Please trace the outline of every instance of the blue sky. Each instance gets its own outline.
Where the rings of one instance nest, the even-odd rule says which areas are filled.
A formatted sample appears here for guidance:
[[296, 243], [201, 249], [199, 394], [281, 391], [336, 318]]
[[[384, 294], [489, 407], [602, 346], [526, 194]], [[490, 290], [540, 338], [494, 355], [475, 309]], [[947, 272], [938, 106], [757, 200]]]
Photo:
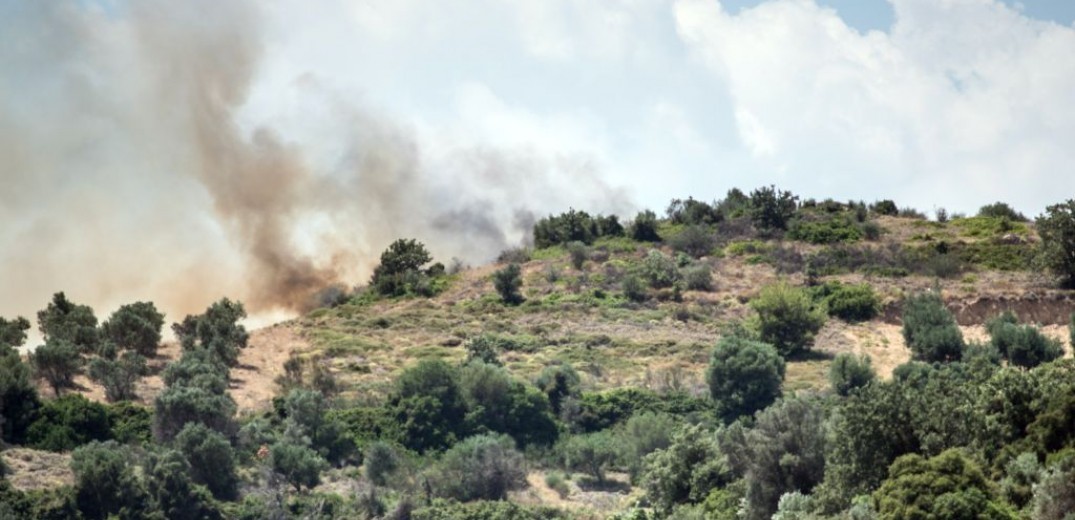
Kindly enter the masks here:
[[192, 0], [181, 2], [158, 0], [8, 0], [0, 5], [0, 179], [0, 287], [13, 296], [0, 303], [0, 315], [33, 313], [57, 289], [105, 308], [149, 296], [173, 313], [195, 311], [222, 294], [257, 300], [282, 273], [279, 265], [331, 272], [350, 282], [363, 281], [387, 241], [403, 235], [426, 240], [439, 258], [482, 262], [523, 238], [530, 218], [573, 207], [632, 216], [639, 208], [663, 209], [671, 197], [721, 198], [728, 189], [775, 184], [806, 197], [874, 200], [887, 197], [924, 211], [970, 212], [1000, 199], [1031, 216], [1075, 193], [1075, 2], [974, 0], [457, 0]]

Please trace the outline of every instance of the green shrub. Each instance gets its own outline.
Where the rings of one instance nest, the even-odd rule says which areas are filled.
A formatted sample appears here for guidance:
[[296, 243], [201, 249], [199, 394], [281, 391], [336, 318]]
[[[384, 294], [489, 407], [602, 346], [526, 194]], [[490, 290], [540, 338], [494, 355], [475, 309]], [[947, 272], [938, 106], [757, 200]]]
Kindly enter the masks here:
[[638, 478], [643, 468], [643, 463], [646, 456], [660, 449], [665, 449], [671, 444], [672, 434], [679, 425], [679, 421], [667, 413], [644, 411], [633, 415], [617, 429], [615, 435], [619, 453], [619, 460], [634, 480]]
[[284, 436], [270, 447], [269, 453], [271, 465], [274, 471], [285, 479], [297, 492], [301, 492], [303, 486], [309, 489], [317, 486], [320, 482], [320, 475], [328, 466], [327, 462], [303, 439], [292, 432], [285, 432]]
[[505, 435], [478, 435], [467, 438], [446, 451], [437, 466], [435, 472], [436, 491], [439, 496], [453, 498], [463, 502], [477, 500], [505, 500], [508, 491], [525, 487], [526, 483], [526, 471], [524, 457], [515, 449], [513, 440]]
[[703, 291], [709, 291], [713, 290], [712, 271], [708, 265], [702, 263], [689, 266], [682, 271], [683, 280], [685, 285], [688, 290]]
[[405, 370], [395, 381], [395, 388], [389, 399], [388, 406], [391, 410], [399, 427], [403, 446], [421, 453], [445, 449], [467, 434], [467, 426], [460, 419], [466, 415], [466, 404], [460, 387], [458, 370], [440, 360], [422, 360], [412, 367]]
[[650, 501], [658, 512], [669, 513], [677, 504], [703, 502], [713, 490], [727, 487], [733, 480], [732, 472], [720, 450], [715, 433], [702, 424], [686, 426], [674, 432], [670, 446], [666, 449], [659, 450], [646, 457], [642, 477], [642, 484]]
[[115, 515], [121, 518], [137, 518], [138, 512], [143, 510], [145, 498], [144, 492], [135, 472], [135, 460], [130, 450], [112, 441], [102, 442], [95, 441], [73, 450], [71, 461], [71, 468], [74, 474], [78, 508], [85, 518], [95, 520], [108, 518]]
[[61, 397], [44, 403], [38, 413], [37, 418], [30, 426], [27, 432], [27, 439], [30, 446], [39, 449], [58, 452], [70, 450], [93, 441], [105, 441], [111, 438], [111, 427], [108, 409], [105, 405], [89, 400], [82, 396], [76, 394]]
[[775, 347], [781, 356], [788, 357], [806, 351], [812, 346], [814, 337], [826, 320], [821, 310], [816, 308], [805, 290], [792, 287], [784, 282], [763, 287], [757, 297], [750, 301], [750, 305], [757, 315], [756, 324], [760, 340]]
[[569, 363], [559, 363], [545, 367], [534, 383], [547, 397], [554, 414], [560, 414], [565, 400], [569, 398], [574, 398], [579, 394], [581, 381], [578, 374]]
[[234, 428], [233, 416], [236, 410], [236, 404], [228, 394], [218, 394], [207, 388], [184, 386], [172, 386], [165, 389], [154, 401], [154, 428], [155, 436], [158, 441], [170, 441], [188, 423], [195, 422], [203, 424], [217, 431], [230, 434]]
[[127, 402], [114, 403], [108, 407], [109, 419], [111, 430], [110, 437], [123, 444], [145, 444], [151, 440], [153, 419], [151, 410], [144, 406]]
[[559, 471], [551, 471], [545, 474], [545, 482], [546, 486], [555, 491], [561, 499], [566, 499], [570, 492], [570, 487], [563, 473]]
[[813, 244], [829, 244], [861, 241], [863, 233], [857, 224], [844, 217], [834, 217], [822, 220], [812, 221], [799, 220], [793, 223], [788, 234], [789, 238]]
[[380, 294], [386, 296], [401, 296], [412, 292], [416, 292], [417, 286], [426, 281], [428, 274], [422, 271], [422, 267], [432, 261], [432, 257], [424, 245], [414, 239], [397, 239], [381, 254], [379, 265], [375, 268], [371, 278], [370, 285]]
[[848, 285], [837, 283], [825, 283], [824, 285], [813, 288], [814, 297], [822, 302], [829, 315], [850, 322], [867, 321], [877, 316], [880, 308], [880, 302], [872, 287], [868, 284]]
[[720, 340], [713, 352], [706, 376], [711, 396], [724, 418], [729, 421], [742, 416], [747, 416], [770, 405], [781, 395], [780, 389], [785, 371], [785, 363], [775, 348], [769, 344], [750, 340], [735, 336], [727, 336]]
[[912, 353], [914, 359], [930, 362], [961, 360], [964, 344], [962, 334], [952, 315], [945, 306], [939, 295], [934, 292], [925, 292], [907, 298], [903, 304], [903, 325], [902, 332], [905, 342]]
[[1004, 218], [1014, 222], [1025, 222], [1029, 220], [1023, 214], [1018, 212], [1005, 203], [1001, 202], [997, 202], [980, 207], [977, 216], [981, 217], [1000, 218]]
[[606, 216], [600, 215], [592, 216], [584, 211], [570, 210], [559, 215], [551, 215], [541, 219], [534, 225], [533, 232], [536, 248], [541, 249], [572, 242], [580, 242], [587, 245], [592, 244], [597, 238], [623, 236], [625, 231], [615, 215]]
[[1057, 359], [1063, 355], [1063, 349], [1059, 341], [1054, 340], [1043, 335], [1039, 329], [1030, 325], [1019, 325], [1013, 314], [1007, 313], [990, 321], [987, 325], [987, 330], [990, 335], [992, 345], [1003, 358], [1009, 361], [1011, 365], [1029, 368]]
[[648, 294], [646, 285], [640, 276], [632, 274], [626, 276], [622, 283], [622, 290], [626, 298], [634, 302], [642, 302], [648, 299]]
[[382, 441], [376, 441], [367, 446], [364, 456], [364, 468], [367, 478], [374, 484], [380, 486], [386, 485], [390, 476], [400, 467], [400, 458], [395, 449], [389, 444]]
[[659, 242], [661, 238], [657, 231], [658, 225], [656, 215], [653, 211], [645, 210], [637, 214], [630, 227], [630, 236], [635, 240], [645, 242]]
[[20, 316], [11, 320], [0, 317], [0, 348], [7, 347], [20, 347], [27, 339], [26, 331], [30, 329], [31, 323], [25, 318]]
[[222, 515], [216, 507], [211, 495], [205, 488], [194, 483], [190, 477], [191, 468], [184, 456], [176, 450], [168, 450], [158, 454], [152, 454], [145, 466], [145, 477], [148, 497], [153, 507], [167, 518], [177, 520], [212, 520], [221, 519]]
[[398, 512], [388, 517], [393, 519], [410, 518], [417, 520], [556, 520], [572, 518], [570, 514], [549, 507], [529, 506], [507, 501], [478, 501], [462, 503], [437, 499], [427, 506], [415, 510], [402, 515]]
[[889, 199], [886, 199], [877, 201], [869, 206], [869, 212], [876, 214], [874, 215], [895, 216], [899, 215], [899, 211], [895, 202]]
[[656, 288], [660, 288], [671, 287], [679, 278], [679, 271], [675, 261], [656, 249], [652, 249], [647, 254], [641, 266], [641, 274], [648, 282], [651, 287]]
[[834, 359], [829, 371], [829, 380], [832, 387], [839, 395], [846, 396], [856, 389], [866, 386], [876, 379], [876, 375], [872, 367], [871, 360], [867, 355], [856, 356], [849, 353], [840, 353]]
[[26, 431], [36, 417], [36, 411], [40, 403], [37, 392], [32, 380], [30, 367], [22, 361], [21, 356], [15, 349], [7, 346], [0, 346], [0, 420], [3, 441], [11, 443], [20, 444], [25, 441]]
[[1052, 205], [1046, 208], [1046, 213], [1036, 219], [1037, 229], [1042, 241], [1040, 254], [1045, 266], [1057, 275], [1069, 286], [1075, 286], [1075, 257], [1072, 253], [1075, 249], [1075, 198], [1060, 204]]
[[787, 229], [788, 223], [796, 211], [798, 198], [788, 191], [777, 190], [774, 186], [758, 188], [750, 193], [750, 215], [755, 228], [765, 232]]
[[140, 354], [136, 352], [125, 352], [117, 359], [110, 359], [106, 357], [99, 357], [92, 360], [89, 366], [89, 377], [104, 387], [106, 399], [110, 402], [134, 399], [137, 381], [147, 374], [146, 359]]
[[231, 444], [224, 436], [200, 423], [190, 423], [179, 432], [174, 441], [176, 449], [180, 451], [190, 466], [190, 475], [193, 481], [206, 486], [213, 496], [219, 499], [234, 499], [238, 494], [238, 481], [234, 454]]
[[47, 308], [37, 313], [39, 327], [44, 337], [46, 344], [50, 342], [63, 342], [73, 345], [82, 353], [91, 353], [95, 351], [100, 341], [100, 336], [97, 326], [97, 319], [89, 306], [77, 304], [68, 300], [63, 292], [55, 293]]
[[999, 237], [1011, 233], [1025, 235], [1028, 231], [1026, 225], [1021, 222], [1011, 220], [1006, 217], [997, 217], [980, 216], [953, 220], [951, 224], [960, 230], [961, 234], [968, 237], [983, 238], [990, 238]]
[[48, 339], [45, 344], [38, 347], [30, 354], [29, 360], [36, 376], [46, 381], [52, 389], [55, 395], [59, 396], [62, 390], [73, 386], [75, 374], [80, 373], [84, 361], [76, 345], [64, 339]]
[[202, 315], [187, 315], [182, 322], [173, 324], [172, 328], [184, 351], [206, 350], [212, 353], [222, 363], [228, 367], [233, 367], [238, 364], [239, 352], [247, 347], [249, 335], [240, 321], [248, 316], [241, 302], [224, 298], [210, 305]]
[[695, 258], [699, 258], [709, 255], [717, 245], [716, 237], [710, 228], [698, 225], [690, 225], [670, 240], [669, 243], [674, 250], [682, 252]]
[[616, 461], [619, 456], [617, 443], [611, 432], [606, 430], [587, 434], [573, 435], [563, 439], [557, 447], [557, 451], [567, 469], [574, 471], [581, 471], [595, 478], [599, 483], [605, 481], [606, 472]]
[[493, 275], [493, 284], [502, 301], [510, 305], [516, 305], [522, 302], [523, 298], [520, 290], [522, 285], [521, 268], [518, 264], [513, 263], [497, 271]]
[[582, 270], [585, 263], [589, 258], [590, 251], [588, 246], [584, 242], [575, 241], [567, 244], [567, 248], [573, 267], [577, 270]]
[[132, 304], [123, 305], [112, 314], [101, 326], [101, 335], [108, 341], [112, 342], [120, 349], [131, 350], [144, 357], [154, 357], [161, 340], [161, 329], [164, 323], [164, 315], [158, 311], [152, 302], [137, 302]]
[[881, 519], [940, 518], [950, 519], [965, 518], [1014, 519], [1019, 518], [1008, 507], [994, 500], [991, 485], [975, 462], [959, 450], [948, 450], [928, 460], [916, 454], [906, 455], [897, 459], [889, 469], [889, 477], [873, 495], [873, 500]]

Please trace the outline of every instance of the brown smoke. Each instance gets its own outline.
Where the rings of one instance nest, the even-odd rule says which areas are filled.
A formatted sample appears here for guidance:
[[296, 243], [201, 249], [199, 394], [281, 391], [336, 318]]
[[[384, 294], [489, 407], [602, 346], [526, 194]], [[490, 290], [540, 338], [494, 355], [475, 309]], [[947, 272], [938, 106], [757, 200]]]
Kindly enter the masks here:
[[[75, 299], [105, 309], [136, 299], [156, 300], [174, 319], [224, 295], [243, 299], [253, 311], [302, 308], [317, 291], [334, 284], [363, 283], [382, 249], [393, 239], [406, 236], [424, 241], [439, 260], [455, 257], [482, 263], [521, 239], [537, 214], [563, 209], [564, 190], [573, 190], [569, 201], [592, 201], [596, 210], [623, 211], [631, 207], [620, 192], [606, 187], [584, 159], [542, 157], [514, 150], [456, 150], [446, 164], [424, 165], [422, 147], [408, 130], [319, 86], [317, 78], [296, 78], [299, 90], [331, 108], [348, 146], [328, 167], [314, 168], [305, 150], [282, 139], [272, 128], [241, 122], [239, 115], [256, 80], [265, 45], [262, 16], [255, 1], [111, 2], [108, 10], [83, 2], [27, 2], [0, 10], [0, 146], [0, 219], [0, 287], [8, 298], [0, 306], [0, 315], [30, 314], [45, 304], [51, 291], [65, 290]], [[550, 170], [569, 171], [573, 186], [564, 186], [547, 174]]]

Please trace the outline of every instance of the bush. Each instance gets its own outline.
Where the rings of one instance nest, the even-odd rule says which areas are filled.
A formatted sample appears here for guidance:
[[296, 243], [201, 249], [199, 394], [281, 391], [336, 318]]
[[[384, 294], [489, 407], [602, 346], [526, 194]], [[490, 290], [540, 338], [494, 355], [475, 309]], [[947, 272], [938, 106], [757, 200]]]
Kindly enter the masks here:
[[83, 364], [83, 360], [77, 347], [72, 343], [63, 339], [49, 339], [45, 344], [38, 347], [29, 356], [30, 363], [37, 377], [45, 380], [52, 389], [55, 395], [59, 396], [62, 390], [73, 386], [74, 376], [80, 372]]
[[296, 436], [295, 432], [286, 432], [282, 438], [271, 446], [269, 452], [272, 470], [281, 476], [300, 493], [303, 486], [309, 489], [317, 486], [320, 482], [320, 474], [327, 468], [328, 464], [316, 451], [309, 447], [308, 440]]
[[716, 238], [712, 231], [707, 227], [696, 225], [691, 225], [670, 240], [670, 244], [673, 249], [687, 254], [695, 258], [700, 258], [708, 255], [713, 251], [717, 244]]
[[20, 347], [27, 339], [26, 331], [30, 329], [31, 323], [25, 318], [21, 316], [11, 320], [0, 317], [0, 349], [7, 347]]
[[647, 496], [657, 511], [664, 513], [670, 512], [676, 505], [686, 502], [697, 503], [707, 499], [712, 490], [726, 487], [731, 483], [733, 475], [717, 444], [716, 434], [702, 425], [689, 425], [675, 431], [669, 448], [655, 451], [645, 458], [642, 480]]
[[796, 211], [798, 198], [787, 191], [778, 190], [773, 186], [758, 188], [750, 193], [750, 214], [752, 222], [757, 229], [767, 232], [787, 229], [788, 223]]
[[885, 200], [881, 200], [874, 203], [869, 206], [869, 211], [879, 216], [898, 216], [899, 211], [895, 202], [886, 198]]
[[386, 296], [401, 296], [414, 291], [422, 281], [423, 276], [422, 267], [432, 261], [432, 257], [423, 244], [414, 239], [398, 239], [392, 242], [389, 246], [380, 256], [380, 264], [375, 268], [371, 278], [370, 285], [380, 294]]
[[859, 226], [847, 218], [843, 217], [833, 217], [817, 221], [798, 221], [792, 224], [788, 236], [789, 238], [813, 244], [826, 244], [855, 242], [862, 239], [863, 233]]
[[1029, 325], [1019, 325], [1016, 321], [1015, 316], [1009, 312], [990, 321], [987, 325], [987, 330], [990, 335], [992, 345], [1003, 358], [1009, 361], [1010, 365], [1030, 368], [1060, 358], [1063, 354], [1063, 349], [1060, 342], [1047, 337], [1040, 332], [1036, 327]]
[[458, 380], [458, 371], [440, 360], [422, 360], [416, 365], [407, 369], [396, 379], [394, 391], [390, 397], [388, 405], [401, 429], [402, 442], [405, 447], [423, 453], [433, 450], [442, 450], [453, 444], [466, 433], [466, 426], [460, 419], [466, 415], [466, 406]]
[[657, 220], [656, 215], [653, 211], [645, 210], [637, 214], [630, 227], [630, 235], [634, 240], [646, 242], [659, 242], [661, 239], [657, 231]]
[[157, 310], [152, 302], [138, 302], [121, 306], [101, 325], [101, 335], [121, 349], [132, 350], [145, 357], [154, 357], [161, 340], [161, 329], [164, 323], [164, 315]]
[[179, 432], [175, 439], [175, 446], [183, 455], [190, 466], [190, 476], [195, 482], [205, 485], [215, 498], [229, 500], [237, 497], [238, 485], [234, 453], [231, 444], [224, 436], [200, 423], [190, 423]]
[[329, 414], [329, 404], [324, 395], [317, 390], [293, 389], [286, 395], [283, 402], [287, 428], [294, 427], [309, 439], [311, 446], [330, 463], [338, 464], [353, 453], [355, 448], [353, 441], [343, 433], [344, 425]]
[[501, 367], [476, 361], [461, 368], [460, 386], [469, 410], [467, 418], [475, 426], [486, 430], [511, 435], [521, 447], [531, 444], [551, 444], [557, 436], [557, 426], [548, 399], [544, 393], [517, 380], [513, 380], [508, 372]]
[[364, 457], [364, 468], [367, 478], [374, 484], [380, 486], [384, 486], [388, 483], [388, 478], [398, 469], [400, 461], [395, 449], [389, 444], [381, 441], [376, 441], [367, 446]]
[[1025, 222], [1029, 220], [1023, 214], [1018, 212], [1005, 203], [1001, 202], [997, 202], [980, 207], [977, 216], [981, 217], [1004, 218], [1016, 222]]
[[846, 285], [838, 283], [828, 283], [815, 289], [815, 297], [821, 300], [830, 316], [836, 317], [848, 322], [867, 321], [877, 316], [880, 306], [878, 298], [870, 284]]
[[469, 339], [465, 342], [464, 347], [467, 353], [466, 364], [476, 360], [489, 364], [500, 366], [502, 365], [498, 357], [498, 351], [500, 347], [500, 343], [499, 338], [487, 334], [483, 334]]
[[45, 403], [40, 409], [36, 419], [30, 426], [27, 432], [27, 440], [30, 446], [37, 449], [59, 452], [68, 451], [93, 441], [105, 441], [111, 438], [111, 425], [107, 407], [77, 394], [64, 396]]
[[812, 346], [814, 337], [824, 323], [825, 319], [821, 311], [815, 308], [811, 299], [806, 291], [792, 287], [786, 283], [781, 282], [763, 288], [757, 297], [750, 301], [750, 306], [757, 314], [757, 327], [759, 339], [774, 346], [782, 356], [787, 357], [806, 351]]
[[212, 304], [202, 315], [187, 315], [182, 322], [173, 324], [172, 329], [185, 352], [201, 349], [209, 351], [222, 363], [228, 367], [233, 367], [238, 364], [239, 351], [247, 347], [249, 336], [244, 326], [238, 322], [248, 316], [242, 303], [224, 298]]
[[520, 291], [522, 283], [521, 272], [521, 267], [517, 264], [512, 263], [502, 269], [495, 272], [493, 276], [493, 281], [494, 287], [500, 296], [502, 301], [510, 305], [516, 305], [524, 301]]
[[655, 249], [651, 249], [642, 263], [641, 272], [648, 282], [651, 287], [658, 288], [671, 287], [679, 277], [678, 267], [674, 261], [666, 255]]
[[37, 316], [40, 329], [47, 344], [50, 340], [66, 342], [73, 345], [82, 353], [90, 353], [96, 350], [100, 339], [97, 327], [97, 319], [89, 306], [76, 304], [68, 300], [63, 292], [55, 293], [52, 300], [45, 309], [38, 312]]
[[174, 450], [167, 450], [162, 453], [152, 455], [146, 465], [145, 470], [147, 493], [153, 507], [167, 518], [177, 520], [214, 520], [223, 518], [213, 502], [212, 495], [203, 487], [195, 484], [189, 476], [191, 468], [182, 454]]
[[445, 452], [436, 469], [435, 479], [437, 495], [453, 498], [464, 502], [476, 500], [504, 500], [508, 491], [526, 487], [526, 468], [522, 454], [515, 450], [513, 441], [507, 435], [477, 435], [466, 439]]
[[853, 390], [866, 386], [875, 380], [876, 375], [872, 367], [871, 359], [866, 355], [856, 356], [849, 353], [840, 353], [834, 359], [829, 371], [829, 381], [834, 391], [841, 396], [848, 396]]
[[622, 283], [622, 290], [626, 298], [637, 303], [643, 302], [649, 297], [645, 283], [640, 276], [632, 274], [625, 277]]
[[685, 200], [677, 199], [673, 199], [666, 210], [666, 214], [670, 222], [674, 224], [692, 225], [709, 225], [716, 224], [723, 220], [724, 216], [719, 209], [717, 204], [710, 205], [704, 202], [695, 200], [691, 197]]
[[930, 362], [958, 361], [962, 356], [964, 345], [962, 334], [952, 315], [944, 305], [939, 295], [934, 292], [925, 292], [907, 298], [903, 303], [902, 332], [905, 342], [912, 352], [914, 359]]
[[569, 436], [557, 446], [557, 450], [566, 468], [575, 471], [581, 471], [593, 477], [600, 483], [605, 482], [606, 471], [617, 461], [618, 451], [617, 442], [608, 430], [586, 434]]
[[906, 518], [969, 518], [1016, 519], [1016, 515], [1006, 507], [993, 501], [990, 484], [978, 466], [959, 450], [949, 450], [928, 460], [916, 454], [906, 455], [897, 459], [889, 469], [889, 477], [873, 495], [873, 499], [881, 518], [901, 519]]
[[632, 480], [637, 479], [642, 471], [644, 459], [649, 454], [661, 449], [667, 448], [671, 443], [673, 433], [680, 423], [669, 414], [649, 411], [644, 411], [631, 416], [616, 433], [616, 443], [619, 448], [619, 458], [621, 463], [631, 475]]
[[551, 215], [541, 219], [534, 225], [533, 232], [535, 247], [541, 249], [572, 242], [580, 242], [587, 245], [602, 237], [624, 236], [624, 229], [615, 215], [606, 216], [600, 215], [592, 218], [587, 212], [571, 209], [567, 212], [556, 216]]
[[104, 387], [106, 399], [111, 402], [134, 399], [136, 383], [147, 373], [146, 359], [136, 352], [125, 352], [118, 360], [101, 357], [95, 358], [89, 365], [89, 377]]
[[690, 266], [683, 270], [683, 278], [685, 285], [688, 290], [703, 291], [711, 291], [713, 288], [711, 268], [707, 264], [698, 263]]
[[545, 474], [545, 482], [546, 486], [555, 491], [561, 499], [566, 499], [569, 495], [571, 490], [563, 473], [558, 471], [551, 471]]
[[189, 386], [169, 386], [154, 401], [155, 436], [159, 442], [170, 441], [188, 422], [200, 423], [219, 432], [230, 434], [234, 428], [233, 417], [236, 410], [236, 405], [229, 395], [216, 393], [209, 389]]
[[567, 244], [567, 248], [571, 261], [571, 263], [576, 270], [582, 270], [586, 261], [588, 260], [590, 251], [588, 246], [582, 242], [575, 241]]
[[1042, 240], [1041, 247], [1041, 256], [1046, 267], [1062, 278], [1065, 284], [1069, 286], [1075, 286], [1075, 256], [1070, 253], [1075, 250], [1075, 198], [1064, 203], [1048, 206], [1045, 214], [1036, 218], [1037, 230]]
[[22, 361], [21, 357], [16, 350], [10, 347], [0, 346], [0, 420], [3, 434], [2, 438], [6, 442], [18, 444], [24, 443], [27, 429], [35, 417], [36, 411], [40, 403], [37, 392], [32, 380], [30, 367]]
[[581, 381], [579, 375], [569, 363], [560, 363], [546, 366], [535, 381], [536, 386], [546, 395], [554, 414], [560, 414], [565, 400], [579, 395]]
[[739, 417], [751, 414], [770, 405], [781, 395], [780, 388], [785, 372], [785, 363], [773, 346], [735, 336], [721, 338], [712, 354], [707, 374], [707, 380], [712, 398], [716, 403], [721, 415], [727, 420], [733, 420]]
[[72, 452], [71, 467], [74, 473], [78, 508], [86, 519], [104, 519], [114, 515], [123, 518], [137, 518], [144, 507], [144, 493], [135, 473], [134, 459], [130, 450], [112, 441], [105, 442], [92, 442], [76, 449]]

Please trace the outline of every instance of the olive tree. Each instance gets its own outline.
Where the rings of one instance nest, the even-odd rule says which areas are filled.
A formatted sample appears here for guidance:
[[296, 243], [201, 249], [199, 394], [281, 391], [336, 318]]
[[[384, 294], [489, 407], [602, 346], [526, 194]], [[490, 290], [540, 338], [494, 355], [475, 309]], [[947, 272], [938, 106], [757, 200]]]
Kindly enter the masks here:
[[101, 334], [107, 340], [113, 342], [119, 349], [132, 350], [145, 357], [152, 357], [156, 355], [157, 348], [161, 341], [161, 329], [164, 323], [164, 314], [158, 311], [152, 302], [138, 302], [121, 306], [101, 325]]
[[1041, 238], [1041, 257], [1046, 267], [1057, 275], [1069, 286], [1075, 285], [1075, 199], [1070, 199], [1065, 202], [1048, 206], [1045, 213], [1036, 219], [1037, 230]]
[[738, 417], [751, 414], [770, 405], [781, 395], [780, 388], [785, 372], [785, 362], [773, 346], [733, 335], [722, 338], [718, 343], [712, 354], [707, 374], [707, 380], [711, 395], [722, 415], [727, 420], [733, 420]]

